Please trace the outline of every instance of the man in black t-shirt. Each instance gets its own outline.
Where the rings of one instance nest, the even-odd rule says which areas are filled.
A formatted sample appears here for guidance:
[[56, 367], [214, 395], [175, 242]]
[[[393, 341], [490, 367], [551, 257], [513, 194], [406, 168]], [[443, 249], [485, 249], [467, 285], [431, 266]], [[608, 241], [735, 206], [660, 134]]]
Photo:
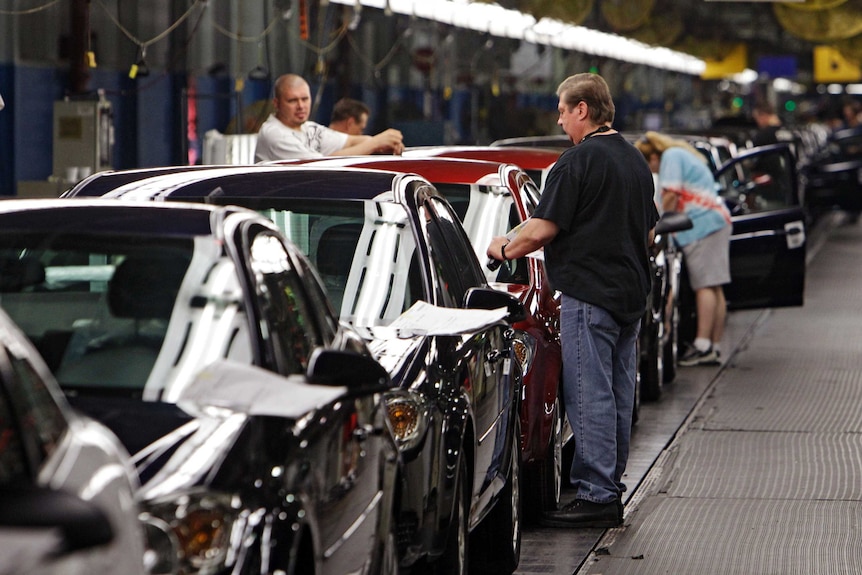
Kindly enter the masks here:
[[541, 523], [552, 526], [614, 527], [622, 523], [623, 473], [627, 464], [635, 393], [637, 356], [636, 343], [650, 287], [648, 252], [658, 218], [652, 174], [642, 154], [611, 127], [615, 110], [607, 83], [597, 74], [584, 73], [569, 77], [559, 85], [559, 124], [575, 145], [564, 152], [549, 173], [541, 199], [532, 217], [510, 242], [504, 236], [492, 239], [486, 255], [497, 260], [516, 259], [544, 246], [545, 260], [551, 286], [563, 293], [561, 308], [561, 340], [563, 352], [563, 381], [566, 412], [574, 432], [575, 454], [569, 477], [576, 491], [575, 499], [556, 512], [547, 513]]

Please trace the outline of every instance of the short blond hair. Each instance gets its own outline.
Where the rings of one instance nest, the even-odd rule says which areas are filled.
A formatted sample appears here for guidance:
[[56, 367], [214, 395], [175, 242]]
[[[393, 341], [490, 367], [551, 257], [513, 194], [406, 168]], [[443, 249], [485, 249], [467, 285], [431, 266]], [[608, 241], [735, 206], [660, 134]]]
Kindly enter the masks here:
[[661, 155], [665, 150], [675, 147], [685, 149], [693, 154], [704, 163], [708, 163], [706, 157], [693, 146], [684, 140], [675, 138], [653, 131], [647, 131], [642, 138], [635, 143], [635, 147], [648, 159], [654, 154]]

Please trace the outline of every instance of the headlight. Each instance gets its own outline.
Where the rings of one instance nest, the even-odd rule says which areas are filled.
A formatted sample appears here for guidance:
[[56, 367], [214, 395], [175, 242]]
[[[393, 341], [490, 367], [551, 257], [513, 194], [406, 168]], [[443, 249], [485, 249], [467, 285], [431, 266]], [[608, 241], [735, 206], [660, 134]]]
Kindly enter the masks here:
[[535, 337], [521, 330], [511, 330], [510, 342], [512, 353], [512, 360], [517, 363], [521, 371], [522, 376], [526, 376], [532, 364], [535, 353], [536, 341]]
[[385, 401], [388, 419], [395, 438], [401, 452], [411, 450], [420, 444], [426, 430], [428, 418], [425, 400], [413, 393], [399, 390], [387, 393]]
[[195, 574], [202, 575], [215, 572], [235, 559], [230, 549], [231, 533], [240, 515], [238, 498], [226, 494], [196, 493], [184, 495], [171, 500], [150, 504], [146, 512], [141, 514], [147, 537], [146, 563], [148, 572], [154, 575], [165, 573]]

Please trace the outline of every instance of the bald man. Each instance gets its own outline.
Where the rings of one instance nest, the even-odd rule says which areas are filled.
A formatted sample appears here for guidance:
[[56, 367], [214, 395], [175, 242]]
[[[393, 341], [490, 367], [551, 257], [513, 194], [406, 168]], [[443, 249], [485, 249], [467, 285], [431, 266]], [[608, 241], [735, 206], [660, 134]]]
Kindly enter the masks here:
[[259, 131], [254, 161], [261, 162], [299, 158], [311, 158], [335, 155], [362, 155], [376, 153], [391, 153], [400, 154], [403, 149], [403, 138], [400, 130], [388, 129], [374, 136], [345, 134], [309, 120], [311, 108], [311, 96], [309, 84], [301, 76], [286, 73], [275, 80], [273, 102], [275, 110], [264, 123]]

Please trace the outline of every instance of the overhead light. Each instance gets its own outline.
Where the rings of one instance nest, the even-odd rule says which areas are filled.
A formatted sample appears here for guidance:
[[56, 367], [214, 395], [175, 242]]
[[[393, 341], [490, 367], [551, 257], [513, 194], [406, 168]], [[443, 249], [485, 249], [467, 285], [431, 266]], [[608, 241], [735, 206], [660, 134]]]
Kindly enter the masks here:
[[[465, 0], [359, 0], [364, 7], [383, 9], [385, 14], [396, 13], [430, 20], [494, 36], [521, 40], [531, 43], [580, 52], [677, 72], [699, 76], [705, 67], [704, 61], [688, 54], [650, 45], [613, 34], [606, 33], [548, 18], [537, 21], [534, 16], [495, 4]], [[330, 0], [332, 4], [353, 5], [358, 0]]]

